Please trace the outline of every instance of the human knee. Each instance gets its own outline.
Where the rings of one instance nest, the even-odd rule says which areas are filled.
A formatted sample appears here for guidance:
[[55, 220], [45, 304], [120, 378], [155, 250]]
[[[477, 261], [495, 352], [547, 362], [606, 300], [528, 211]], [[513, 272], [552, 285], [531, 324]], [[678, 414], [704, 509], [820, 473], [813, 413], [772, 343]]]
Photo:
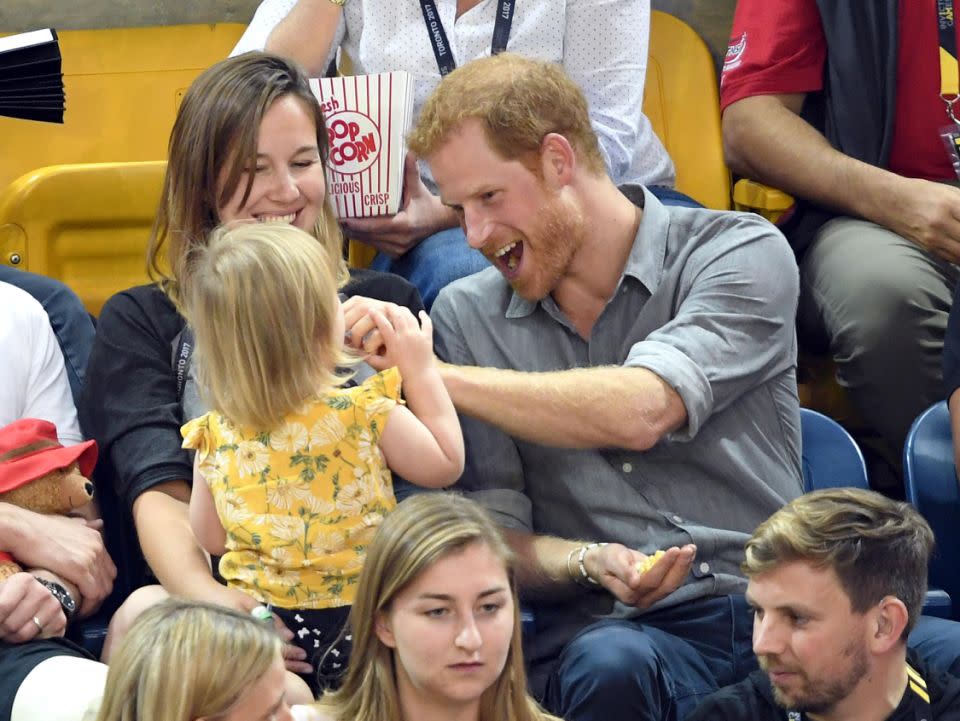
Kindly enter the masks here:
[[829, 312], [835, 316], [834, 338], [840, 345], [867, 350], [882, 347], [888, 352], [900, 343], [911, 344], [915, 342], [918, 328], [925, 323], [933, 309], [928, 292], [917, 278], [903, 268], [884, 267], [882, 272], [848, 273], [837, 279], [831, 300], [833, 307]]
[[660, 664], [657, 652], [649, 636], [638, 630], [628, 629], [615, 625], [609, 625], [590, 630], [572, 641], [563, 654], [562, 665], [576, 677], [582, 676], [590, 679], [591, 684], [602, 686], [605, 691], [631, 689], [648, 686], [650, 681], [660, 675]]

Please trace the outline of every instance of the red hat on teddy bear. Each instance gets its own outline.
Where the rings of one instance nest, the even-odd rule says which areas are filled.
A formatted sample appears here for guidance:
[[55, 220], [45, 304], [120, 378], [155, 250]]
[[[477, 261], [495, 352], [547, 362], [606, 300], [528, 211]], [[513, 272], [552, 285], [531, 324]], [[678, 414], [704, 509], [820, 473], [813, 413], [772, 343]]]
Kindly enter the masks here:
[[97, 443], [92, 440], [64, 448], [59, 442], [55, 425], [45, 420], [28, 418], [16, 421], [0, 429], [0, 492], [7, 492], [48, 474], [53, 471], [65, 468], [76, 462], [84, 476], [89, 477], [95, 465], [97, 457]]

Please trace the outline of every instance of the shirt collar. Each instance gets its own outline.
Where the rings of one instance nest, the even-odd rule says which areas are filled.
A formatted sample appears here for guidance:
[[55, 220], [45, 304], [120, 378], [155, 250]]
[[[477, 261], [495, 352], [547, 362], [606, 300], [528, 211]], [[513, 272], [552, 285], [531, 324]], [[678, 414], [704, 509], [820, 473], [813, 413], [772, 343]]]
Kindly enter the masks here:
[[[642, 283], [652, 295], [656, 291], [662, 277], [668, 232], [670, 227], [670, 219], [669, 212], [657, 198], [645, 187], [638, 185], [624, 185], [619, 188], [622, 193], [636, 205], [644, 209], [640, 225], [618, 286], [623, 284], [623, 276], [630, 275]], [[530, 301], [513, 292], [505, 314], [505, 318], [520, 318], [528, 316], [542, 303], [547, 310], [558, 311], [552, 295], [538, 301]]]

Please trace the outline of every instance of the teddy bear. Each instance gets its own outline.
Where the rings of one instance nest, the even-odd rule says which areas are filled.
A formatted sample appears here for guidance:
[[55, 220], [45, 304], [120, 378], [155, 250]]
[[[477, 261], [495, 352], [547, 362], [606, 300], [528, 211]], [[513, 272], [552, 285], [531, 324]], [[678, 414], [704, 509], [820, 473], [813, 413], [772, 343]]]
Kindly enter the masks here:
[[[62, 446], [57, 439], [56, 427], [52, 423], [36, 419], [21, 419], [0, 429], [0, 502], [7, 503], [39, 513], [68, 515], [81, 509], [92, 501], [94, 486], [88, 478], [96, 462], [97, 447], [94, 441], [88, 441], [69, 447]], [[0, 552], [0, 581], [24, 569], [8, 554]]]

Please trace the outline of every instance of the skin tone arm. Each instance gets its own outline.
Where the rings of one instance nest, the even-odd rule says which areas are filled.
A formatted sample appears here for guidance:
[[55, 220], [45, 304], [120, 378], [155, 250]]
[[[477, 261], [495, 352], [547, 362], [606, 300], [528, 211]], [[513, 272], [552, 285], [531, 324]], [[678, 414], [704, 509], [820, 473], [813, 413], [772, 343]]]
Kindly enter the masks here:
[[[619, 544], [611, 543], [589, 549], [584, 558], [584, 566], [591, 577], [623, 603], [640, 608], [646, 608], [676, 589], [688, 574], [696, 552], [695, 545], [665, 549], [664, 555], [643, 575], [637, 571], [636, 565], [645, 560], [648, 556]], [[533, 599], [554, 599], [574, 595], [578, 588], [572, 574], [578, 572], [576, 553], [569, 567], [570, 552], [577, 552], [585, 543], [538, 535], [515, 530], [503, 529], [508, 542], [518, 557], [518, 582], [526, 597]]]
[[465, 452], [463, 439], [456, 411], [440, 376], [433, 352], [432, 323], [424, 311], [420, 311], [420, 325], [408, 309], [396, 305], [372, 312], [372, 318], [381, 332], [387, 351], [379, 358], [385, 367], [398, 366], [404, 384], [407, 407], [398, 405], [392, 410], [381, 437], [380, 446], [389, 467], [412, 482], [425, 487], [440, 488], [454, 483], [463, 472]]
[[88, 616], [97, 609], [112, 589], [117, 570], [105, 547], [101, 533], [102, 522], [62, 516], [37, 514], [5, 503], [0, 503], [0, 536], [3, 540], [3, 547], [26, 568], [45, 569], [64, 581], [69, 590], [77, 589], [78, 611], [81, 616]]
[[190, 524], [195, 536], [204, 550], [208, 553], [216, 556], [223, 555], [226, 551], [226, 533], [217, 513], [213, 497], [208, 485], [197, 469], [199, 454], [195, 457], [194, 472], [194, 478], [189, 505], [189, 514]]
[[723, 138], [726, 160], [734, 172], [772, 185], [794, 195], [812, 200], [850, 215], [863, 217], [889, 229], [948, 261], [960, 262], [960, 189], [931, 181], [903, 177], [852, 158], [834, 149], [820, 132], [799, 116], [805, 94], [751, 96], [733, 103], [725, 109], [722, 120]]
[[496, 426], [515, 437], [534, 442], [569, 448], [614, 447], [640, 451], [650, 449], [666, 434], [682, 427], [686, 421], [686, 409], [679, 394], [657, 375], [644, 368], [602, 367], [540, 373], [440, 364], [441, 375], [455, 405], [462, 412]]
[[[666, 434], [682, 427], [686, 422], [686, 409], [678, 393], [657, 375], [646, 369], [614, 366], [539, 373], [530, 373], [492, 368], [457, 366], [439, 363], [440, 375], [455, 406], [459, 411], [494, 425], [516, 438], [567, 448], [615, 447], [632, 450], [648, 450]], [[391, 304], [356, 296], [343, 303], [344, 319], [350, 345], [369, 354], [366, 360], [378, 371], [390, 366], [385, 361], [382, 333], [371, 315], [379, 308], [389, 308]]]
[[320, 77], [327, 71], [325, 66], [343, 9], [328, 0], [299, 0], [283, 20], [278, 23], [268, 37], [265, 50], [291, 58], [305, 68], [311, 77]]
[[[189, 511], [190, 486], [186, 481], [173, 481], [153, 487], [138, 496], [133, 505], [133, 514], [140, 544], [147, 562], [159, 581], [170, 594], [215, 603], [245, 612], [252, 610], [259, 602], [241, 591], [221, 585], [212, 576], [209, 559], [199, 544], [190, 526]], [[283, 653], [288, 670], [298, 673], [312, 673], [312, 667], [303, 661], [305, 654], [302, 649], [288, 643], [293, 634], [275, 617], [278, 630], [285, 642]]]

